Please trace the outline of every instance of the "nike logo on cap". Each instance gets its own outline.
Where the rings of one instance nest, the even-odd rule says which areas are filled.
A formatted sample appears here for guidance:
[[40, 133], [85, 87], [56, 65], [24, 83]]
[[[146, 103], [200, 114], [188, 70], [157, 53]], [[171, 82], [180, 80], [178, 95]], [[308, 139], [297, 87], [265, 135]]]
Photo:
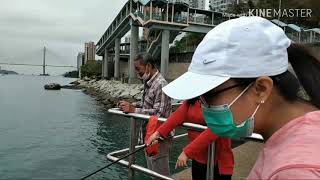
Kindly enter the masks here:
[[211, 60], [205, 59], [204, 61], [203, 59], [203, 64], [207, 64], [217, 61], [215, 60]]

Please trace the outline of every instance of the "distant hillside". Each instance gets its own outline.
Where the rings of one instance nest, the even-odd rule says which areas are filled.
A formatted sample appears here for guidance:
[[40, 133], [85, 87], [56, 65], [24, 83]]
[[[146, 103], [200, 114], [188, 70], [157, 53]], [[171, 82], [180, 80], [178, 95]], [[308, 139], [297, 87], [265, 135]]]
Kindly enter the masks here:
[[0, 74], [19, 74], [13, 71], [4, 70], [0, 70]]

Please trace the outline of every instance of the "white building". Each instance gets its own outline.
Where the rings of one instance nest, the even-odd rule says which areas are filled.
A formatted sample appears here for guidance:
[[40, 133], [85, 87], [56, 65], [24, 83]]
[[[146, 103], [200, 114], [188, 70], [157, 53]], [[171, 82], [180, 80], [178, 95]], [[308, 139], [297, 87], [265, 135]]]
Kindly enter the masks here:
[[190, 5], [190, 7], [200, 9], [206, 9], [206, 0], [169, 0], [169, 2], [177, 2], [177, 1], [185, 3]]
[[77, 69], [79, 73], [79, 77], [81, 78], [81, 75], [80, 77], [81, 73], [81, 66], [85, 64], [84, 53], [83, 52], [79, 52], [77, 58]]
[[[212, 9], [213, 11], [220, 12], [225, 12], [230, 4], [232, 4], [237, 3], [235, 4], [244, 3], [248, 3], [249, 0], [210, 0], [209, 5]], [[252, 1], [255, 5], [260, 0], [252, 0]]]
[[199, 9], [206, 9], [206, 0], [189, 0], [189, 2], [191, 6], [191, 7]]
[[233, 3], [239, 1], [237, 0], [210, 0], [210, 6], [213, 11], [219, 12], [223, 12], [227, 10], [228, 6], [229, 5]]

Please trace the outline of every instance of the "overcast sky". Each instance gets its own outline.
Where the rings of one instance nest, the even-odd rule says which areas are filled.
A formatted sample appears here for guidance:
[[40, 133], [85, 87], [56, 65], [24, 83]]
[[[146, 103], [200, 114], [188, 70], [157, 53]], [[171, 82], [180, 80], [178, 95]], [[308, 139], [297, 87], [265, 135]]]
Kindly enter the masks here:
[[[46, 59], [47, 64], [58, 65], [71, 65], [76, 66], [76, 57], [79, 51], [84, 51], [84, 43], [88, 41], [92, 41], [96, 43], [116, 16], [127, 0], [0, 0], [0, 63], [17, 63], [42, 64], [43, 55], [42, 50], [45, 45], [48, 50]], [[13, 70], [19, 73], [28, 74], [38, 74], [42, 73], [42, 67], [14, 66], [10, 66], [0, 65], [2, 69], [9, 70]], [[61, 74], [67, 71], [76, 70], [68, 68], [53, 68], [47, 67], [47, 73], [54, 75]], [[209, 0], [206, 0], [207, 7], [209, 2]]]
[[[66, 65], [76, 65], [76, 57], [78, 52], [84, 50], [84, 42], [89, 41], [97, 42], [110, 23], [127, 0], [34, 0], [0, 0], [0, 62], [25, 63], [42, 64], [42, 54], [41, 50], [45, 45], [48, 49], [47, 64]], [[20, 73], [35, 74], [39, 74], [43, 71], [41, 67], [29, 67], [5, 66], [1, 65], [1, 69], [14, 70]], [[47, 68], [49, 74], [60, 74], [69, 70], [68, 68]]]

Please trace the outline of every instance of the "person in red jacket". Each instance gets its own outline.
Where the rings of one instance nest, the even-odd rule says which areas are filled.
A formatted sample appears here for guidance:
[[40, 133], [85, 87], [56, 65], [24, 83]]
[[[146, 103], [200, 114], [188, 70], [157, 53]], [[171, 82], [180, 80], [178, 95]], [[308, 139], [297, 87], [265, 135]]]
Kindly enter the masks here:
[[[232, 151], [231, 146], [231, 140], [226, 138], [221, 138], [211, 132], [210, 128], [202, 132], [192, 130], [188, 130], [188, 136], [190, 143], [183, 150], [178, 159], [176, 163], [176, 168], [187, 166], [187, 160], [190, 159], [192, 160], [192, 178], [199, 180], [206, 179], [207, 164], [208, 154], [208, 148], [211, 143], [215, 141], [216, 143], [215, 166], [215, 179], [231, 179], [233, 172], [234, 164], [234, 160]], [[185, 122], [193, 123], [197, 124], [206, 125], [202, 112], [201, 105], [199, 99], [195, 98], [190, 100], [184, 101], [182, 105], [173, 113], [169, 117], [166, 122], [161, 125], [154, 134], [152, 134], [146, 144], [154, 144], [159, 137], [165, 138], [169, 136], [171, 131]]]

